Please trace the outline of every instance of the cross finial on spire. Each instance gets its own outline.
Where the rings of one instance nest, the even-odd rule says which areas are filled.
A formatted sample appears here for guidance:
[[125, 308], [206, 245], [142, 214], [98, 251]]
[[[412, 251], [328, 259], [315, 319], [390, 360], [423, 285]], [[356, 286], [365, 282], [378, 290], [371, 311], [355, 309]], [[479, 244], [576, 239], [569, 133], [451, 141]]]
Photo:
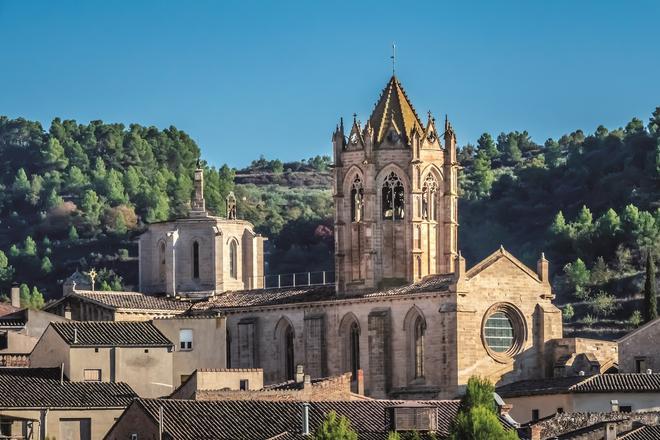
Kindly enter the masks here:
[[392, 72], [393, 76], [395, 76], [395, 72], [396, 54], [396, 46], [394, 42], [392, 44], [392, 54], [390, 58], [392, 59]]

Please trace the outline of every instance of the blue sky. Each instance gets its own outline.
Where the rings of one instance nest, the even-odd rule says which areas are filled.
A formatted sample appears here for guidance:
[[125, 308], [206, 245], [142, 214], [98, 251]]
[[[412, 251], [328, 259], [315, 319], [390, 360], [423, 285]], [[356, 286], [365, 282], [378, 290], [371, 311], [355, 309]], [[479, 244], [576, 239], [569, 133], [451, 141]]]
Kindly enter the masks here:
[[55, 1], [0, 0], [0, 40], [3, 44], [0, 68], [0, 114], [39, 120], [47, 127], [54, 116], [86, 122], [93, 119], [165, 127], [173, 125], [189, 133], [200, 145], [204, 158], [216, 165], [244, 166], [260, 155], [288, 160], [331, 153], [330, 136], [340, 116], [348, 119], [355, 111], [364, 122], [391, 73], [390, 54], [393, 40], [397, 46], [397, 73], [420, 116], [430, 109], [439, 119], [447, 112], [454, 124], [460, 145], [475, 141], [481, 133], [527, 129], [538, 143], [579, 128], [591, 133], [600, 122], [609, 127], [622, 126], [634, 116], [646, 120], [660, 101], [660, 2], [591, 0], [447, 2], [335, 1], [264, 2], [244, 1]]

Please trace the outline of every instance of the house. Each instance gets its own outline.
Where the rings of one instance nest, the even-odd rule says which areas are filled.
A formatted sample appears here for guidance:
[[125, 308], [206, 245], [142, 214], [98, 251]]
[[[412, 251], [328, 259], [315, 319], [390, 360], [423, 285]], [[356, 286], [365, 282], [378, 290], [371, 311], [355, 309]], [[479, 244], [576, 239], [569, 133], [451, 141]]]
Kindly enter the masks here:
[[34, 310], [20, 307], [19, 287], [13, 286], [11, 290], [11, 304], [0, 304], [0, 366], [24, 367], [29, 365], [29, 354], [45, 330], [51, 322], [63, 322], [68, 320], [63, 317], [39, 310]]
[[591, 412], [589, 413], [567, 413], [559, 414], [527, 424], [519, 429], [519, 437], [524, 440], [655, 440], [660, 438], [660, 413], [656, 412], [631, 413], [611, 412]]
[[79, 321], [146, 321], [156, 318], [176, 316], [183, 313], [190, 307], [190, 303], [166, 297], [147, 295], [137, 292], [124, 291], [120, 292], [107, 291], [77, 290], [74, 285], [64, 289], [64, 296], [60, 299], [47, 305], [43, 310]]
[[520, 423], [538, 420], [559, 413], [602, 412], [618, 411], [624, 413], [647, 411], [660, 411], [660, 374], [649, 374], [624, 373], [620, 374], [598, 374], [590, 376], [578, 376], [520, 381], [498, 387], [497, 394], [513, 407], [510, 412], [511, 416]]
[[302, 365], [300, 365], [296, 374], [296, 379], [278, 384], [263, 386], [263, 369], [203, 369], [197, 370], [178, 388], [171, 394], [170, 399], [216, 400], [257, 400], [280, 401], [338, 401], [363, 400], [368, 398], [351, 392], [351, 377], [350, 373], [337, 377], [313, 379], [303, 373]]
[[648, 370], [655, 371], [660, 371], [660, 350], [648, 348], [655, 347], [660, 339], [660, 318], [656, 318], [625, 335], [617, 341], [620, 358], [620, 363], [619, 367], [621, 372], [632, 373], [644, 373]]
[[175, 388], [183, 382], [197, 369], [221, 369], [226, 367], [226, 351], [225, 346], [226, 328], [224, 316], [180, 316], [153, 319], [152, 323], [165, 337], [174, 343], [175, 347], [172, 353], [172, 377], [171, 382]]
[[159, 428], [159, 413], [162, 412], [163, 439], [195, 439], [206, 438], [234, 440], [239, 439], [261, 440], [270, 439], [308, 439], [307, 434], [315, 432], [328, 412], [333, 411], [348, 418], [360, 438], [371, 439], [386, 439], [390, 431], [432, 433], [441, 438], [447, 435], [451, 423], [458, 411], [459, 401], [425, 401], [375, 400], [319, 402], [229, 401], [214, 401], [137, 399], [130, 405], [113, 426], [105, 438], [109, 440], [122, 440], [132, 438], [158, 438]]
[[59, 440], [76, 439], [86, 440], [102, 438], [114, 422], [137, 395], [127, 383], [81, 382], [70, 382], [62, 373], [61, 368], [0, 368], [0, 438], [40, 439], [55, 438]]
[[173, 390], [172, 379], [172, 353], [173, 345], [151, 322], [101, 321], [99, 322], [59, 322], [51, 323], [34, 348], [30, 356], [30, 365], [34, 367], [63, 367], [64, 374], [73, 382], [126, 382], [142, 397], [157, 397], [170, 394]]

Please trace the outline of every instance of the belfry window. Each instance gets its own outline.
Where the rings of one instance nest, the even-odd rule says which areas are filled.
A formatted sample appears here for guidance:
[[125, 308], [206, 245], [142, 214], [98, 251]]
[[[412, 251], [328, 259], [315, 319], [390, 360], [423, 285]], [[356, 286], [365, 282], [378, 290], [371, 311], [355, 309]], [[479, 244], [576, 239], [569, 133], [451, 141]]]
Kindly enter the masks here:
[[405, 214], [405, 209], [404, 186], [397, 174], [392, 171], [384, 180], [382, 191], [382, 217], [386, 220], [399, 220], [404, 218]]
[[158, 255], [159, 253], [159, 277], [161, 282], [165, 281], [166, 275], [166, 266], [165, 247], [165, 243], [161, 241], [159, 244]]
[[360, 175], [356, 175], [352, 185], [351, 192], [351, 221], [358, 223], [363, 219], [364, 211], [364, 192], [362, 182], [359, 176]]
[[230, 269], [230, 275], [233, 279], [237, 279], [238, 278], [237, 273], [237, 246], [236, 242], [232, 240], [230, 243], [229, 261]]
[[199, 277], [199, 244], [196, 240], [193, 244], [193, 278], [198, 279]]
[[294, 358], [294, 334], [293, 329], [288, 325], [284, 333], [284, 340], [285, 348], [284, 346], [285, 354], [284, 364], [285, 370], [286, 380], [293, 380], [295, 377], [295, 370], [296, 370]]
[[430, 173], [426, 178], [423, 185], [422, 190], [422, 218], [426, 220], [437, 220], [436, 203], [437, 182], [433, 176]]
[[418, 316], [414, 324], [414, 358], [415, 374], [415, 378], [420, 378], [424, 376], [424, 339], [426, 327], [423, 318], [420, 316]]

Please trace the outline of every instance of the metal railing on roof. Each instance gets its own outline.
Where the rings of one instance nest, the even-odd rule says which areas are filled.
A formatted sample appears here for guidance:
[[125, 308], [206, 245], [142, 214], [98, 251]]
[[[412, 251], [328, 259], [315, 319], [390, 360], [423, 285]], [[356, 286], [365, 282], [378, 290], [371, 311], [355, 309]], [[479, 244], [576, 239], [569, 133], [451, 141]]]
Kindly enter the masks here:
[[282, 274], [265, 275], [260, 277], [249, 277], [249, 289], [268, 289], [290, 287], [304, 287], [330, 285], [335, 284], [335, 273], [330, 271], [321, 271], [317, 272], [302, 272]]

